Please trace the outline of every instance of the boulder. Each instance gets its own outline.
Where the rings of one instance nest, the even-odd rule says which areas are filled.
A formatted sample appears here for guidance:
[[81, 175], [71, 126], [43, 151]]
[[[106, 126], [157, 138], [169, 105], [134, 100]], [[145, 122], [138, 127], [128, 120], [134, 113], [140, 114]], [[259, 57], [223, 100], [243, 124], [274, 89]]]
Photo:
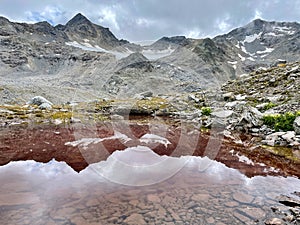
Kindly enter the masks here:
[[37, 107], [40, 109], [51, 109], [52, 107], [52, 105], [46, 102], [41, 104]]
[[53, 103], [51, 102], [45, 98], [41, 96], [36, 96], [32, 98], [27, 104], [32, 105], [36, 105], [43, 108], [50, 108], [48, 107], [52, 108]]
[[298, 116], [293, 123], [293, 126], [294, 130], [298, 136], [300, 133], [300, 116]]
[[253, 107], [249, 107], [251, 108], [246, 108], [242, 114], [240, 121], [240, 123], [246, 122], [249, 126], [250, 127], [257, 127], [262, 125], [263, 123], [262, 119], [263, 115], [262, 113], [255, 108]]

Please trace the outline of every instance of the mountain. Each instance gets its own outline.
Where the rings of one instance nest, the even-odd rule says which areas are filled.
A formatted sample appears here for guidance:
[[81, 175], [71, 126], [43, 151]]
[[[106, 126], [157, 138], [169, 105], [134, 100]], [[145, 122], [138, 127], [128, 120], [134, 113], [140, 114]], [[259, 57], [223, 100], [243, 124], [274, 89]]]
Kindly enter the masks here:
[[269, 22], [257, 19], [243, 27], [235, 29], [227, 34], [218, 36], [213, 39], [216, 44], [226, 52], [230, 59], [228, 63], [232, 65], [238, 75], [247, 72], [247, 73], [260, 66], [266, 66], [271, 64], [278, 59], [282, 59], [288, 61], [295, 61], [299, 60], [300, 48], [300, 41], [299, 37], [300, 33], [300, 24], [295, 22]]
[[37, 94], [45, 96], [53, 102], [61, 103], [69, 101], [84, 101], [99, 98], [124, 98], [131, 97], [140, 92], [150, 91], [154, 94], [174, 94], [182, 92], [195, 92], [205, 89], [220, 90], [222, 83], [259, 68], [269, 66], [279, 61], [299, 61], [300, 49], [300, 24], [295, 22], [269, 22], [261, 20], [255, 20], [244, 26], [233, 30], [229, 33], [217, 36], [213, 38], [193, 39], [182, 36], [168, 37], [163, 37], [151, 45], [143, 47], [115, 37], [109, 29], [93, 23], [83, 15], [79, 13], [64, 25], [53, 26], [44, 21], [33, 24], [19, 23], [12, 22], [0, 16], [0, 76], [1, 80], [0, 89], [1, 103], [27, 102], [29, 98]]
[[91, 45], [97, 45], [105, 49], [112, 49], [119, 46], [130, 43], [128, 41], [120, 40], [119, 40], [111, 33], [109, 29], [92, 23], [86, 17], [79, 13], [70, 20], [65, 26], [59, 28], [63, 31], [64, 31], [70, 41], [73, 41], [80, 42], [83, 40], [87, 43]]
[[176, 48], [180, 45], [184, 45], [185, 44], [187, 40], [185, 36], [176, 36], [172, 37], [163, 37], [149, 46], [150, 49], [162, 50], [170, 48]]

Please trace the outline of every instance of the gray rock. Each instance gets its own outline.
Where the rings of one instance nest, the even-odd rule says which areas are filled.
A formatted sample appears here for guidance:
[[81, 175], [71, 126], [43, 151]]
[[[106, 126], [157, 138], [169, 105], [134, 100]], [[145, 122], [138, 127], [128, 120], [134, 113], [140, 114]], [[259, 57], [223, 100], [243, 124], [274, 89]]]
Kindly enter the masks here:
[[149, 91], [145, 91], [145, 92], [140, 93], [135, 96], [135, 98], [141, 99], [150, 98], [148, 97], [153, 97], [153, 92]]
[[222, 110], [220, 111], [215, 111], [211, 113], [211, 115], [221, 118], [227, 118], [232, 116], [234, 112], [233, 110]]
[[223, 97], [225, 101], [232, 101], [236, 100], [236, 98], [233, 92], [230, 92], [223, 94]]
[[46, 102], [43, 103], [39, 105], [39, 109], [49, 109], [47, 110], [52, 109], [52, 105]]
[[52, 103], [45, 98], [41, 96], [36, 96], [32, 98], [27, 104], [40, 106], [41, 105], [45, 103], [44, 107], [45, 106], [46, 107], [50, 105], [51, 106], [54, 104]]
[[196, 102], [194, 103], [199, 103], [200, 101], [199, 97], [198, 99], [194, 94], [189, 94], [188, 96], [188, 100], [191, 101]]
[[293, 123], [293, 125], [294, 131], [297, 132], [295, 133], [299, 135], [300, 133], [300, 116], [298, 116]]
[[244, 124], [248, 127], [250, 128], [254, 126], [254, 127], [258, 127], [262, 125], [263, 124], [262, 117], [264, 115], [255, 108], [251, 107], [249, 108], [245, 108], [240, 119], [239, 124]]
[[281, 136], [283, 139], [290, 143], [294, 142], [295, 136], [295, 131], [288, 131], [283, 135]]

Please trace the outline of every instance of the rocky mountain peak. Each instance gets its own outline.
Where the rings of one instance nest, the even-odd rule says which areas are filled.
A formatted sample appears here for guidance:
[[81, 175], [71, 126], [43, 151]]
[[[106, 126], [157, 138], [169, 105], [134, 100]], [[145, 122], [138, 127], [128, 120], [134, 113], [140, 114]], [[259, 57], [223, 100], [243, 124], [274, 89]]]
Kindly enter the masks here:
[[262, 28], [267, 22], [261, 19], [256, 19], [254, 20], [247, 25], [245, 26], [252, 27], [258, 29], [262, 29]]
[[180, 45], [184, 45], [185, 44], [187, 40], [185, 36], [174, 36], [172, 37], [163, 37], [157, 41], [155, 42], [151, 45], [150, 46], [152, 49], [161, 50], [168, 48], [176, 48]]
[[71, 26], [72, 26], [83, 24], [91, 24], [91, 21], [85, 17], [85, 16], [80, 13], [79, 13], [75, 15], [72, 19], [67, 22], [66, 27]]

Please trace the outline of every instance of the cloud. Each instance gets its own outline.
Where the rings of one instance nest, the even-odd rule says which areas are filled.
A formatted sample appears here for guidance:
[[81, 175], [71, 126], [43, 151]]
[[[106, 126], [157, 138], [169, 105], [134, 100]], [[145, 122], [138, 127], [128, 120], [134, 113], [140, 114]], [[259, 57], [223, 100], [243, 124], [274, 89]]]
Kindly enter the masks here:
[[262, 12], [258, 10], [255, 10], [254, 20], [255, 19], [262, 19]]
[[41, 11], [25, 11], [26, 19], [28, 21], [38, 22], [41, 21], [48, 21], [50, 24], [55, 25], [58, 20], [62, 17], [64, 16], [64, 12], [57, 7], [53, 6], [47, 6]]
[[270, 0], [266, 1], [256, 0], [247, 1], [235, 0], [191, 0], [187, 1], [177, 0], [112, 0], [108, 1], [90, 0], [45, 0], [41, 1], [31, 0], [1, 0], [0, 15], [5, 16], [14, 21], [35, 21], [46, 20], [53, 24], [64, 24], [77, 13], [80, 12], [86, 16], [93, 22], [109, 28], [117, 37], [133, 41], [138, 40], [157, 39], [163, 36], [186, 35], [193, 37], [210, 37], [227, 32], [237, 27], [245, 25], [255, 18], [259, 17], [266, 20], [289, 21], [300, 21], [300, 0], [287, 1], [285, 0]]
[[120, 30], [120, 27], [117, 21], [116, 17], [116, 13], [112, 8], [108, 7], [101, 9], [99, 18], [98, 20], [100, 24], [105, 24], [109, 26], [118, 31]]

